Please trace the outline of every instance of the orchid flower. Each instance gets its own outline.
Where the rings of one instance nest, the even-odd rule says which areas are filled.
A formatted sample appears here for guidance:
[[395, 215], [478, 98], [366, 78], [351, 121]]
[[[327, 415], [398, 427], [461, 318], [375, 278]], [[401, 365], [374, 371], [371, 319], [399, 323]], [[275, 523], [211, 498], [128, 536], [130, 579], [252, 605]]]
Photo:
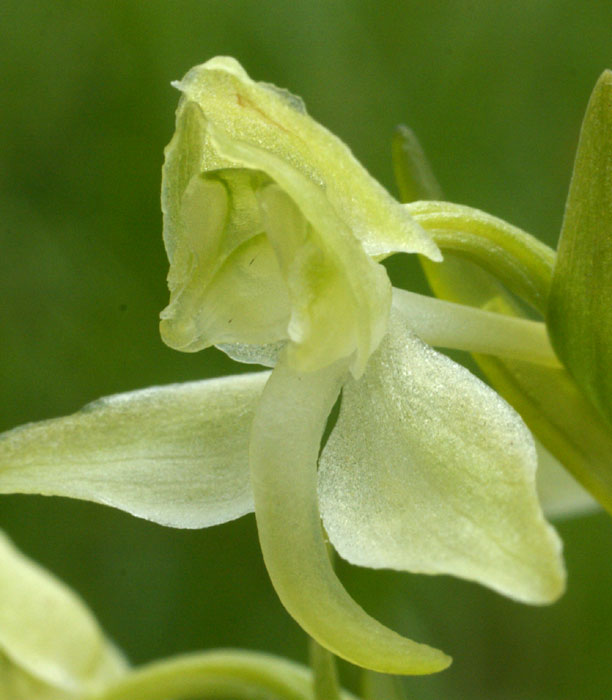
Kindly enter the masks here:
[[[265, 700], [317, 700], [311, 670], [292, 662], [267, 654], [237, 650], [221, 650], [191, 653], [158, 661], [136, 668], [130, 668], [124, 657], [104, 635], [93, 615], [74, 591], [24, 555], [0, 531], [0, 697], [4, 700], [159, 700], [174, 697], [204, 699], [209, 698], [230, 697], [236, 700], [250, 700], [255, 697]], [[356, 700], [351, 694], [341, 691], [337, 700]]]
[[[235, 60], [221, 56], [193, 69], [175, 86], [182, 92], [175, 134], [166, 151], [162, 197], [165, 244], [169, 259], [170, 305], [162, 312], [161, 337], [174, 349], [193, 352], [216, 344], [235, 360], [273, 367], [268, 371], [149, 389], [99, 400], [74, 415], [14, 429], [0, 438], [0, 491], [77, 497], [111, 505], [166, 525], [191, 528], [213, 526], [254, 511], [265, 563], [276, 591], [290, 614], [321, 646], [358, 665], [389, 674], [420, 674], [443, 670], [451, 661], [443, 652], [401, 636], [370, 617], [347, 593], [333, 570], [326, 547], [327, 537], [341, 557], [360, 566], [456, 576], [476, 581], [518, 601], [540, 605], [557, 600], [565, 585], [560, 539], [544, 517], [536, 490], [537, 451], [532, 436], [518, 414], [488, 386], [430, 345], [489, 354], [559, 368], [543, 324], [393, 289], [381, 260], [394, 253], [418, 253], [436, 264], [443, 260], [437, 243], [412, 214], [371, 178], [342, 142], [307, 115], [302, 100], [272, 85], [252, 81]], [[322, 440], [330, 413], [340, 397], [339, 416], [326, 442]]]

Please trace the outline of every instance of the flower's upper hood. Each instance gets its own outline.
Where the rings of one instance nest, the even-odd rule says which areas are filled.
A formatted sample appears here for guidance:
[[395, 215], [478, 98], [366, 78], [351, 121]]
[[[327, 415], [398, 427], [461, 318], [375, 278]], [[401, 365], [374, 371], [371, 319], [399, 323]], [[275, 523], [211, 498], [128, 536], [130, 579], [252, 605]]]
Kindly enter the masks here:
[[166, 342], [177, 349], [195, 351], [214, 344], [266, 344], [289, 339], [291, 360], [303, 370], [311, 370], [354, 354], [353, 372], [359, 374], [385, 332], [390, 302], [390, 284], [384, 270], [369, 256], [383, 256], [393, 252], [417, 252], [440, 260], [439, 249], [408, 213], [364, 170], [341, 141], [308, 116], [300, 99], [271, 85], [252, 81], [234, 59], [219, 57], [192, 69], [176, 86], [184, 93], [177, 112], [177, 131], [167, 149], [163, 183], [164, 239], [170, 262], [170, 304], [162, 314], [162, 334]]

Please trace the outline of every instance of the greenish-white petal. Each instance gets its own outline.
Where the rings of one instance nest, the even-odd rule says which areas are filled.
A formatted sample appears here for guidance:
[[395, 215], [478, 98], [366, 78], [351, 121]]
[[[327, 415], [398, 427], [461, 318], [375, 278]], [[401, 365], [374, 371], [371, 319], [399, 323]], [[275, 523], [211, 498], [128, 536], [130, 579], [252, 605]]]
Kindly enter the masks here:
[[[500, 395], [514, 407], [537, 438], [608, 511], [612, 513], [612, 433], [606, 420], [580, 389], [567, 370], [505, 358], [479, 354], [474, 357], [490, 383]], [[521, 314], [516, 305], [501, 285], [480, 268], [449, 253], [441, 266], [425, 261], [424, 267], [429, 282], [437, 296], [463, 304], [467, 304], [514, 316]]]
[[536, 447], [538, 455], [537, 484], [538, 495], [545, 514], [550, 518], [562, 518], [582, 515], [598, 510], [599, 504], [574, 478], [557, 460], [557, 459], [536, 440]]
[[[368, 255], [378, 255], [396, 251], [418, 252], [439, 260], [439, 253], [431, 240], [394, 199], [359, 164], [345, 144], [308, 115], [300, 99], [272, 85], [253, 81], [234, 58], [217, 57], [190, 70], [176, 86], [182, 91], [185, 101], [198, 105], [208, 123], [222, 129], [232, 139], [255, 145], [290, 165], [324, 192], [330, 204], [363, 245]], [[203, 154], [217, 167], [218, 157], [225, 155], [204, 150]], [[205, 170], [211, 165], [205, 162]]]
[[536, 454], [531, 435], [517, 414], [494, 392], [465, 369], [425, 345], [413, 335], [401, 316], [392, 316], [390, 330], [361, 379], [345, 384], [339, 418], [321, 456], [319, 492], [323, 522], [338, 553], [353, 563], [374, 568], [384, 567], [426, 573], [446, 573], [477, 581], [523, 602], [542, 603], [554, 601], [563, 591], [565, 579], [560, 540], [542, 515], [535, 488]]
[[[548, 451], [536, 440], [538, 455], [537, 486], [546, 515], [560, 517], [585, 511], [595, 502], [562, 466], [561, 462], [595, 494], [610, 510], [610, 456], [612, 448], [609, 430], [578, 390], [565, 370], [551, 371], [553, 363], [541, 361], [545, 358], [540, 352], [534, 352], [533, 335], [515, 325], [514, 339], [497, 327], [494, 331], [505, 347], [494, 349], [488, 340], [479, 348], [472, 346], [476, 352], [493, 354], [474, 357], [495, 389], [515, 407], [534, 434], [547, 445]], [[458, 303], [468, 312], [481, 310], [469, 308], [463, 305], [490, 309], [509, 318], [521, 315], [518, 307], [500, 283], [483, 268], [493, 271], [484, 254], [477, 254], [468, 236], [460, 238], [445, 230], [440, 235], [454, 251], [445, 250], [444, 265], [437, 265], [420, 258], [428, 280], [436, 296]], [[396, 177], [403, 201], [422, 199], [443, 200], [442, 192], [416, 136], [408, 128], [397, 129], [393, 144], [393, 159]], [[505, 358], [513, 357], [506, 350], [527, 339], [530, 350], [526, 355], [515, 354], [514, 359], [531, 360], [527, 362], [508, 362]], [[494, 235], [496, 245], [505, 239], [502, 249], [512, 249], [516, 231], [507, 231], [502, 225], [502, 231]], [[548, 274], [537, 274], [544, 283], [540, 297], [545, 298]], [[537, 345], [548, 354], [547, 343]], [[466, 322], [465, 327], [473, 332], [474, 324]], [[478, 267], [464, 258], [469, 258], [483, 266]], [[454, 332], [458, 318], [450, 324]], [[561, 463], [557, 461], [548, 450], [552, 450]], [[440, 329], [444, 335], [449, 335], [440, 324]], [[537, 364], [549, 364], [548, 369]], [[429, 317], [423, 314], [426, 324]]]
[[326, 549], [317, 502], [317, 457], [326, 422], [347, 373], [348, 361], [339, 362], [314, 372], [299, 373], [289, 363], [285, 355], [281, 355], [259, 402], [253, 424], [250, 454], [251, 475], [259, 537], [266, 566], [281, 601], [293, 617], [319, 644], [352, 663], [379, 671], [402, 674], [422, 674], [443, 670], [451, 660], [440, 651], [402, 637], [370, 617], [349, 595], [333, 571]]
[[145, 389], [103, 398], [66, 417], [26, 425], [0, 435], [0, 493], [32, 493], [73, 497], [110, 505], [165, 525], [189, 528], [206, 527], [240, 517], [253, 509], [248, 467], [248, 437], [255, 406], [269, 375], [263, 372]]
[[583, 391], [605, 416], [612, 429], [612, 71], [606, 70], [600, 77], [592, 93], [583, 122], [559, 243], [548, 307], [547, 322], [553, 344], [564, 363]]
[[[4, 683], [17, 699], [27, 688], [36, 693], [33, 698], [54, 697], [53, 692], [46, 694], [45, 684], [69, 694], [97, 690], [117, 679], [125, 672], [125, 662], [116, 649], [107, 641], [93, 616], [78, 595], [45, 570], [20, 553], [5, 535], [0, 532], [0, 654], [6, 658], [0, 665], [0, 689]], [[24, 675], [8, 668], [8, 664], [24, 671]]]

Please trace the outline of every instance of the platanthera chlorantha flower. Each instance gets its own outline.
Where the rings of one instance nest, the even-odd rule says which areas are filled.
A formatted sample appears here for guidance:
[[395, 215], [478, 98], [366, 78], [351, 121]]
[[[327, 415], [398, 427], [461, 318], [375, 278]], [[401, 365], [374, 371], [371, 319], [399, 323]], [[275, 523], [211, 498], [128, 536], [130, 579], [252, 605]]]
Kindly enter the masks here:
[[[399, 636], [370, 617], [346, 592], [330, 565], [323, 526], [338, 554], [357, 565], [434, 574], [445, 573], [477, 581], [517, 600], [537, 604], [554, 601], [563, 591], [565, 578], [560, 541], [543, 516], [536, 492], [536, 448], [521, 418], [491, 388], [425, 343], [512, 357], [558, 366], [542, 324], [439, 301], [392, 288], [380, 259], [397, 252], [418, 253], [438, 263], [442, 255], [430, 235], [355, 160], [346, 146], [308, 116], [301, 101], [283, 90], [251, 80], [234, 59], [216, 58], [191, 70], [181, 82], [176, 132], [166, 152], [163, 187], [164, 237], [169, 260], [170, 304], [162, 314], [161, 334], [168, 345], [189, 352], [216, 344], [238, 361], [272, 366], [271, 371], [146, 390], [100, 400], [75, 415], [10, 431], [0, 441], [0, 491], [66, 495], [105, 503], [175, 527], [207, 527], [255, 511], [262, 550], [273, 583], [288, 612], [324, 647], [360, 666], [394, 674], [427, 673], [444, 669], [451, 660], [442, 652]], [[339, 418], [321, 451], [324, 427], [341, 392]]]
[[[3, 700], [155, 700], [178, 697], [209, 698], [230, 697], [236, 700], [250, 700], [254, 697], [270, 700], [315, 700], [311, 671], [297, 664], [266, 654], [235, 650], [224, 650], [192, 653], [155, 662], [136, 668], [130, 668], [121, 653], [106, 639], [93, 616], [76, 594], [63, 583], [19, 552], [4, 534], [0, 532], [0, 695]], [[339, 700], [354, 700], [352, 695], [343, 691]]]

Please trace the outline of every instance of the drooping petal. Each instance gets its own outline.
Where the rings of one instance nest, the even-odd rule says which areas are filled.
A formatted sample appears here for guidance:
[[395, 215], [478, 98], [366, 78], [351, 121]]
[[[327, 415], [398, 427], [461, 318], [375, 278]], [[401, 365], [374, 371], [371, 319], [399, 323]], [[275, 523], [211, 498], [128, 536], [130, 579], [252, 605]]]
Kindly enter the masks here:
[[74, 592], [46, 571], [19, 552], [5, 535], [0, 532], [0, 656], [4, 655], [11, 665], [26, 672], [22, 678], [17, 670], [3, 669], [0, 663], [0, 689], [2, 689], [3, 670], [7, 671], [5, 681], [15, 698], [25, 688], [29, 688], [41, 697], [48, 697], [43, 684], [72, 693], [82, 693], [97, 690], [122, 676], [127, 666], [120, 654], [105, 638], [92, 614]]
[[348, 362], [341, 362], [318, 371], [300, 374], [290, 366], [282, 355], [262, 395], [253, 423], [250, 456], [251, 471], [258, 529], [264, 559], [273, 584], [283, 604], [300, 625], [325, 648], [357, 665], [385, 672], [401, 674], [430, 673], [444, 669], [450, 661], [442, 652], [404, 638], [375, 621], [350, 597], [334, 573], [325, 547], [317, 502], [317, 460], [320, 443], [328, 415], [336, 399], [347, 371]]
[[110, 505], [165, 525], [188, 528], [206, 527], [237, 518], [253, 510], [248, 467], [248, 436], [255, 406], [270, 373], [264, 372], [146, 389], [100, 399], [73, 415], [24, 426], [0, 435], [0, 493], [32, 493], [73, 497]]
[[446, 573], [474, 580], [523, 602], [540, 603], [554, 601], [564, 589], [564, 570], [560, 554], [561, 542], [541, 514], [535, 488], [536, 452], [529, 432], [518, 416], [502, 399], [465, 369], [425, 345], [412, 335], [401, 317], [393, 315], [388, 334], [360, 380], [346, 383], [339, 417], [321, 457], [319, 493], [323, 522], [338, 553], [353, 563], [374, 568], [384, 567], [426, 573]]

